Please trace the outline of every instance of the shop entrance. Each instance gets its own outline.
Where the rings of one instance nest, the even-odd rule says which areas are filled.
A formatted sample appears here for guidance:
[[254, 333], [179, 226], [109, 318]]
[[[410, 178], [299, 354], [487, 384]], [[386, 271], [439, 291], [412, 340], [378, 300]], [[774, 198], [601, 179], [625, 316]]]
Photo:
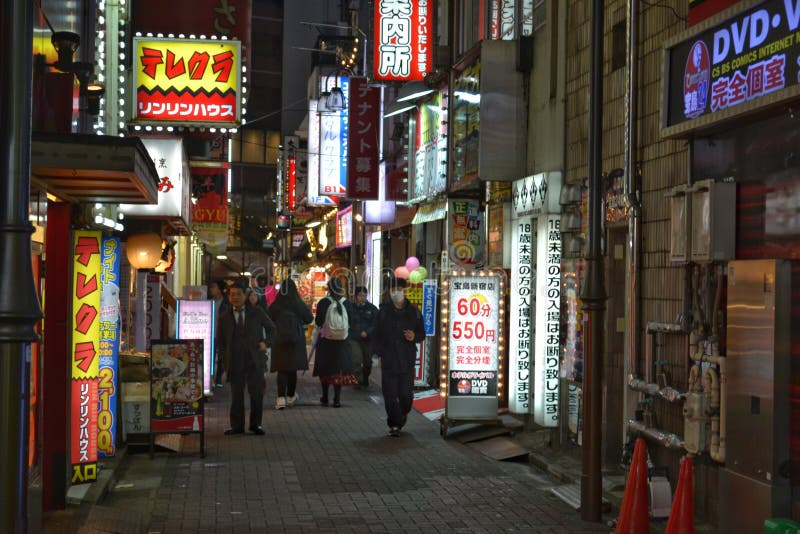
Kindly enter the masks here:
[[625, 385], [624, 368], [624, 347], [626, 288], [625, 276], [626, 270], [626, 249], [627, 227], [608, 228], [606, 248], [606, 289], [608, 297], [607, 301], [603, 377], [603, 459], [606, 466], [619, 466], [623, 442], [622, 435], [624, 411], [623, 398]]

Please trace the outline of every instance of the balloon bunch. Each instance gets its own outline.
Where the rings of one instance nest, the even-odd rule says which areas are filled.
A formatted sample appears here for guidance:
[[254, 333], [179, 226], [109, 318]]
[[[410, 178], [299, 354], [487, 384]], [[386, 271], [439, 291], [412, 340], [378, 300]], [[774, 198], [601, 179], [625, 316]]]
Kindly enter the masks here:
[[396, 277], [404, 279], [413, 284], [418, 284], [426, 277], [428, 273], [426, 268], [421, 266], [419, 260], [414, 255], [406, 259], [405, 265], [395, 268], [394, 273]]

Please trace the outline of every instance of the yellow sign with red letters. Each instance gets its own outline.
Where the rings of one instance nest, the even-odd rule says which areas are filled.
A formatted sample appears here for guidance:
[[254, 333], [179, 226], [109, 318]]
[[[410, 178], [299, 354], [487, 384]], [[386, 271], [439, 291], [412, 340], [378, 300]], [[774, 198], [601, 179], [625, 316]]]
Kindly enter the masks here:
[[133, 113], [134, 121], [139, 123], [204, 124], [211, 126], [237, 126], [241, 120], [241, 42], [232, 40], [135, 38], [133, 44], [135, 54], [134, 63], [135, 108]]

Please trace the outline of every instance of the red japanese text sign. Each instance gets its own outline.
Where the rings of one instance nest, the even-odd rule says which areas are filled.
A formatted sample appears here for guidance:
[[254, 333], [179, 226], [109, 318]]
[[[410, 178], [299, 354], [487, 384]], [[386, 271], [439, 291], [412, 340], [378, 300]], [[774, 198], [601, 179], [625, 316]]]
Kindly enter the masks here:
[[431, 0], [376, 0], [374, 7], [375, 46], [374, 55], [374, 80], [421, 81], [432, 68], [434, 38], [433, 33], [433, 15], [435, 11], [435, 2]]
[[101, 247], [102, 233], [98, 231], [78, 231], [74, 233], [73, 248], [72, 326], [71, 345], [71, 377], [70, 456], [72, 468], [71, 483], [76, 484], [94, 481], [97, 477], [98, 391], [102, 258]]
[[348, 196], [355, 199], [374, 200], [379, 200], [379, 184], [378, 177], [380, 128], [381, 124], [380, 115], [381, 89], [377, 87], [370, 87], [365, 78], [352, 78], [350, 90], [349, 123], [350, 127], [349, 133], [348, 180]]
[[135, 98], [133, 116], [136, 122], [183, 124], [205, 124], [217, 126], [238, 126], [241, 119], [241, 45], [240, 41], [218, 40], [134, 38], [134, 74]]

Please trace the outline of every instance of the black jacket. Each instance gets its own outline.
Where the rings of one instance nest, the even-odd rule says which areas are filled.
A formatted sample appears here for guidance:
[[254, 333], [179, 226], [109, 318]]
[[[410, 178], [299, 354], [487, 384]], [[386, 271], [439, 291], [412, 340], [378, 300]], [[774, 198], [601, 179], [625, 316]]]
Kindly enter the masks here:
[[[235, 319], [232, 307], [220, 315], [220, 341], [222, 345], [224, 368], [228, 374], [229, 379], [244, 377], [251, 366], [255, 367], [255, 371], [263, 373], [265, 369], [266, 358], [264, 352], [259, 350], [259, 342], [265, 341], [268, 345], [275, 335], [275, 325], [266, 313], [259, 307], [245, 307], [245, 332], [244, 339], [235, 339], [236, 333]], [[244, 350], [236, 350], [242, 346]], [[243, 340], [243, 344], [238, 343]]]
[[[280, 343], [281, 336], [276, 335], [275, 342], [272, 347], [271, 371], [287, 372], [308, 369], [308, 365], [305, 338], [295, 343], [290, 342]], [[309, 325], [314, 319], [309, 309], [302, 301], [288, 302], [276, 300], [269, 309], [269, 315], [276, 325], [280, 324], [280, 317], [285, 314], [294, 314], [296, 322], [301, 325]]]
[[[372, 339], [374, 334], [375, 324], [378, 314], [378, 308], [371, 303], [367, 301], [363, 305], [359, 305], [355, 302], [348, 301], [349, 337], [351, 340], [362, 341], [368, 341]], [[367, 338], [361, 338], [361, 332], [366, 332]]]
[[[382, 303], [379, 310], [373, 340], [373, 351], [381, 357], [381, 368], [382, 372], [413, 373], [415, 369], [415, 362], [417, 350], [416, 344], [425, 339], [424, 324], [419, 309], [405, 300], [402, 308], [398, 309], [390, 302]], [[414, 341], [407, 341], [404, 337], [403, 330], [412, 330], [414, 334]]]

